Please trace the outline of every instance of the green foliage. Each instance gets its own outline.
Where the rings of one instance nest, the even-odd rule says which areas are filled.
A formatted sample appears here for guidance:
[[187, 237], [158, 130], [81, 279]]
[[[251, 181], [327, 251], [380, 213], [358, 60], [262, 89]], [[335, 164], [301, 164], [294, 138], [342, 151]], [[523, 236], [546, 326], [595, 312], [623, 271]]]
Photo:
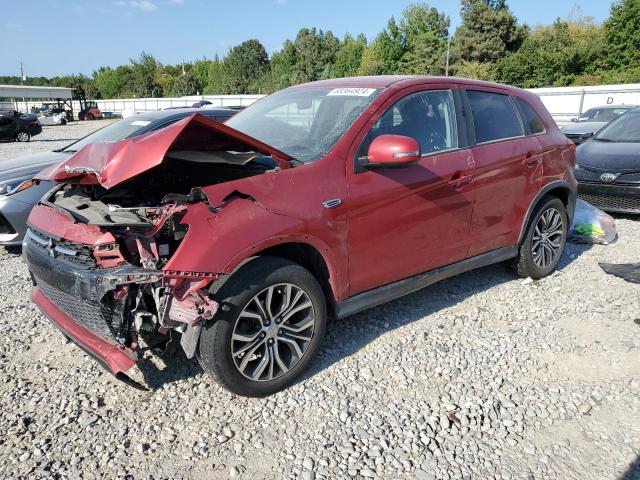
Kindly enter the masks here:
[[[74, 87], [74, 95], [89, 98], [153, 97], [165, 95], [218, 94], [267, 93], [300, 83], [330, 78], [363, 75], [397, 74], [442, 75], [445, 70], [450, 20], [445, 14], [425, 3], [408, 5], [398, 19], [391, 17], [384, 28], [369, 43], [363, 35], [346, 34], [342, 40], [327, 32], [314, 28], [301, 28], [294, 39], [284, 41], [282, 48], [269, 57], [263, 45], [256, 39], [248, 40], [230, 49], [226, 56], [173, 65], [162, 65], [150, 54], [143, 52], [128, 64], [115, 67], [102, 67], [93, 72], [92, 79], [82, 75], [54, 77], [29, 77], [24, 83], [28, 85], [56, 85]], [[640, 82], [640, 0], [618, 0], [612, 5], [609, 19], [601, 26], [587, 17], [562, 21], [530, 30], [519, 23], [504, 0], [461, 0], [462, 24], [451, 38], [450, 53], [450, 74], [462, 77], [499, 81], [523, 87], [532, 87]], [[22, 84], [18, 76], [0, 77], [1, 84]]]
[[355, 40], [351, 35], [347, 34], [344, 39], [336, 55], [331, 71], [331, 77], [347, 77], [357, 75], [362, 61], [363, 55], [367, 46], [366, 37], [361, 33]]
[[522, 87], [563, 86], [574, 84], [578, 78], [595, 73], [605, 55], [602, 28], [585, 19], [570, 23], [559, 19], [550, 26], [537, 28], [531, 33], [517, 52], [504, 58], [497, 66], [497, 76], [500, 81]]
[[640, 61], [640, 0], [620, 0], [612, 5], [609, 19], [604, 23], [607, 52], [608, 66], [613, 69], [618, 69], [637, 66]]
[[267, 71], [269, 63], [267, 52], [262, 44], [258, 40], [250, 39], [231, 49], [223, 63], [224, 78], [223, 89], [224, 93], [233, 94], [244, 94], [251, 93], [258, 89]]
[[425, 4], [414, 4], [405, 9], [400, 24], [400, 29], [405, 49], [398, 66], [399, 71], [407, 74], [440, 75], [444, 73], [446, 60], [447, 39], [449, 33], [450, 19], [436, 9]]
[[457, 47], [462, 60], [471, 62], [490, 63], [495, 62], [509, 53], [518, 50], [526, 35], [527, 31], [526, 27], [518, 26], [517, 20], [508, 7], [505, 0], [462, 0], [462, 7], [461, 14], [463, 22], [456, 32]]

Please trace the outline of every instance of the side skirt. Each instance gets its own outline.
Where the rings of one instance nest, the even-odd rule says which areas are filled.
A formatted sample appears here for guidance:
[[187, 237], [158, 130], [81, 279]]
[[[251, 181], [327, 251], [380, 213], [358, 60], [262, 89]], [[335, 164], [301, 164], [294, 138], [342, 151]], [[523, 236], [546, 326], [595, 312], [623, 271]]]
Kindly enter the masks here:
[[417, 275], [363, 292], [337, 303], [335, 309], [337, 318], [343, 318], [401, 297], [443, 280], [471, 270], [508, 260], [516, 257], [518, 253], [518, 246], [499, 248], [498, 249]]

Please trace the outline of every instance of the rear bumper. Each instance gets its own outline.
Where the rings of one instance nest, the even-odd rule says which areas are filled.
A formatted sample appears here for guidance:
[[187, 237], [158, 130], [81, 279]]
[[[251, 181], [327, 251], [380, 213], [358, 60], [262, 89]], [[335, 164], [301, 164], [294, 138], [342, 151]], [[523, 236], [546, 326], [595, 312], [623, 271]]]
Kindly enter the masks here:
[[578, 182], [578, 197], [602, 210], [610, 212], [640, 214], [640, 186], [596, 183]]
[[127, 352], [122, 348], [108, 342], [95, 335], [75, 322], [47, 298], [39, 287], [35, 286], [31, 292], [31, 299], [43, 313], [62, 333], [88, 353], [110, 372], [117, 376], [122, 374], [136, 365], [137, 359], [134, 353]]

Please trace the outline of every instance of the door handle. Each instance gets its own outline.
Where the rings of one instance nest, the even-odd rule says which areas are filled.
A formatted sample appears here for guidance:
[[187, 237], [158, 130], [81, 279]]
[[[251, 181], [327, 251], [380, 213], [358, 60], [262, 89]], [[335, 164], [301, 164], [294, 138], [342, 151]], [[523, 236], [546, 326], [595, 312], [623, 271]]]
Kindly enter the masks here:
[[539, 152], [533, 151], [529, 151], [526, 155], [524, 161], [523, 159], [523, 164], [529, 166], [533, 166], [538, 165], [541, 161], [541, 155]]
[[451, 179], [448, 183], [452, 188], [459, 188], [471, 182], [472, 180], [472, 176], [470, 175], [463, 175], [456, 178]]

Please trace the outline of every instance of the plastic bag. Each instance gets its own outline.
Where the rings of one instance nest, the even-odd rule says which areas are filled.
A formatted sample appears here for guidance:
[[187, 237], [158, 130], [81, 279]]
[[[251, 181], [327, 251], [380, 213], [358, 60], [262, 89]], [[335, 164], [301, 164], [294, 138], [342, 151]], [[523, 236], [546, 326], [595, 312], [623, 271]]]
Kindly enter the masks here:
[[592, 205], [580, 199], [577, 199], [573, 222], [569, 230], [568, 236], [568, 240], [574, 243], [607, 244], [614, 242], [617, 238], [617, 232], [614, 218]]

